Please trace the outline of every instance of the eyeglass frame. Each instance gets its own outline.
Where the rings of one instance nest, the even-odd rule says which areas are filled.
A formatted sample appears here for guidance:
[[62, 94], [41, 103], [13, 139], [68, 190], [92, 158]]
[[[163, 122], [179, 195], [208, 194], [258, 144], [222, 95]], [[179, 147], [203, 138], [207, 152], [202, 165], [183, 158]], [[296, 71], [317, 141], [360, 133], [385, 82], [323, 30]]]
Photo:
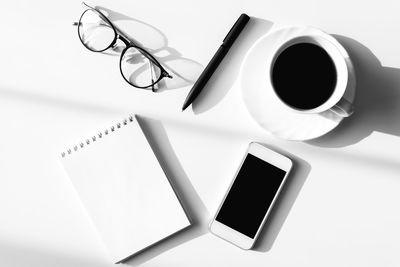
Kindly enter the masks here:
[[[99, 10], [86, 4], [85, 1], [81, 3], [88, 8], [80, 16], [79, 22], [74, 22], [73, 25], [78, 27], [78, 35], [79, 39], [85, 48], [93, 52], [103, 52], [108, 49], [114, 47], [118, 39], [122, 41], [126, 46], [121, 53], [119, 67], [121, 75], [128, 84], [137, 88], [144, 89], [151, 87], [153, 92], [156, 92], [154, 85], [158, 83], [162, 79], [166, 77], [170, 79], [174, 77], [168, 73], [165, 69], [154, 56], [153, 56], [143, 48], [137, 45], [124, 34]], [[123, 74], [121, 65], [122, 63], [122, 58], [126, 51], [132, 47], [136, 49], [144, 56], [154, 64], [160, 68], [161, 72], [160, 77], [150, 85], [148, 86], [140, 86], [132, 84]], [[99, 50], [95, 50], [91, 49], [87, 46], [86, 46], [81, 37], [80, 32], [80, 27], [82, 18], [87, 11], [90, 10], [98, 14], [104, 21], [110, 25], [114, 32], [114, 38], [112, 42], [105, 49]]]

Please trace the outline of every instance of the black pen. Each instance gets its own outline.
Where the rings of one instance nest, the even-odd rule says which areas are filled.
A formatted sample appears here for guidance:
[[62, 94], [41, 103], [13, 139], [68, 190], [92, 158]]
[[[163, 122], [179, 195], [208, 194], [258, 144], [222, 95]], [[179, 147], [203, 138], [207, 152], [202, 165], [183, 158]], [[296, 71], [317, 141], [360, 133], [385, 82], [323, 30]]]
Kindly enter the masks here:
[[244, 28], [247, 23], [250, 19], [250, 17], [243, 13], [238, 19], [233, 26], [224, 39], [222, 44], [217, 51], [200, 76], [190, 91], [183, 105], [182, 110], [183, 111], [193, 102], [207, 83], [210, 78], [235, 41]]

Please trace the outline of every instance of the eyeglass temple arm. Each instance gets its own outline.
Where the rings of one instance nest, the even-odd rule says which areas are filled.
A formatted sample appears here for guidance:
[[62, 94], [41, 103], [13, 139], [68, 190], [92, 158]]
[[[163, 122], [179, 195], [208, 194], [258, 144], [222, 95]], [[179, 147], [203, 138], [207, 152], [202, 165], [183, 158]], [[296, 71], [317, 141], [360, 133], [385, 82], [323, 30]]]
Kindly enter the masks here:
[[[118, 36], [125, 45], [128, 46], [130, 44], [138, 45], [136, 43], [126, 37], [118, 28], [114, 26], [114, 27], [117, 32]], [[78, 22], [74, 22], [73, 21], [72, 26], [78, 26], [82, 23]], [[107, 26], [111, 28], [109, 25], [105, 24], [98, 23], [100, 24], [97, 25], [100, 25]]]
[[84, 2], [80, 3], [85, 7], [93, 9], [95, 8], [89, 5]]
[[[116, 27], [114, 26], [115, 29], [117, 33], [120, 40], [127, 46], [131, 44], [135, 45], [136, 46], [140, 46], [134, 42], [130, 39]], [[78, 22], [74, 22], [73, 21], [72, 26], [78, 26], [82, 23]], [[111, 27], [107, 24], [98, 24], [101, 25]]]

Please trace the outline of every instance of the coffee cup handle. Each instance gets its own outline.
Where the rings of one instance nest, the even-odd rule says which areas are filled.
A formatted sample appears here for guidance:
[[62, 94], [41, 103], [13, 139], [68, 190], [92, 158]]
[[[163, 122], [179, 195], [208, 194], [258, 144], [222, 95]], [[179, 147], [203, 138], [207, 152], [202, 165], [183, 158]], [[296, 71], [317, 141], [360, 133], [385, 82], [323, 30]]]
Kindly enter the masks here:
[[353, 104], [344, 98], [341, 98], [341, 99], [337, 104], [333, 106], [330, 110], [336, 114], [342, 117], [348, 117], [353, 114], [354, 110]]

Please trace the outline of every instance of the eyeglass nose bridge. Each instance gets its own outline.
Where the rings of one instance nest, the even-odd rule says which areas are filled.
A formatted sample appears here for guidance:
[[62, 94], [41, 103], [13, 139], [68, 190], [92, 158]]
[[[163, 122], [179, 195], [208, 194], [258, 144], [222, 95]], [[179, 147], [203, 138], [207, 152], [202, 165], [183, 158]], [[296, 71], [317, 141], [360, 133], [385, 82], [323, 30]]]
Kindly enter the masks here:
[[115, 39], [113, 44], [111, 45], [114, 46], [115, 44], [117, 39], [121, 40], [125, 45], [125, 46], [129, 46], [131, 42], [125, 37], [122, 35], [118, 33], [117, 34], [116, 39]]

